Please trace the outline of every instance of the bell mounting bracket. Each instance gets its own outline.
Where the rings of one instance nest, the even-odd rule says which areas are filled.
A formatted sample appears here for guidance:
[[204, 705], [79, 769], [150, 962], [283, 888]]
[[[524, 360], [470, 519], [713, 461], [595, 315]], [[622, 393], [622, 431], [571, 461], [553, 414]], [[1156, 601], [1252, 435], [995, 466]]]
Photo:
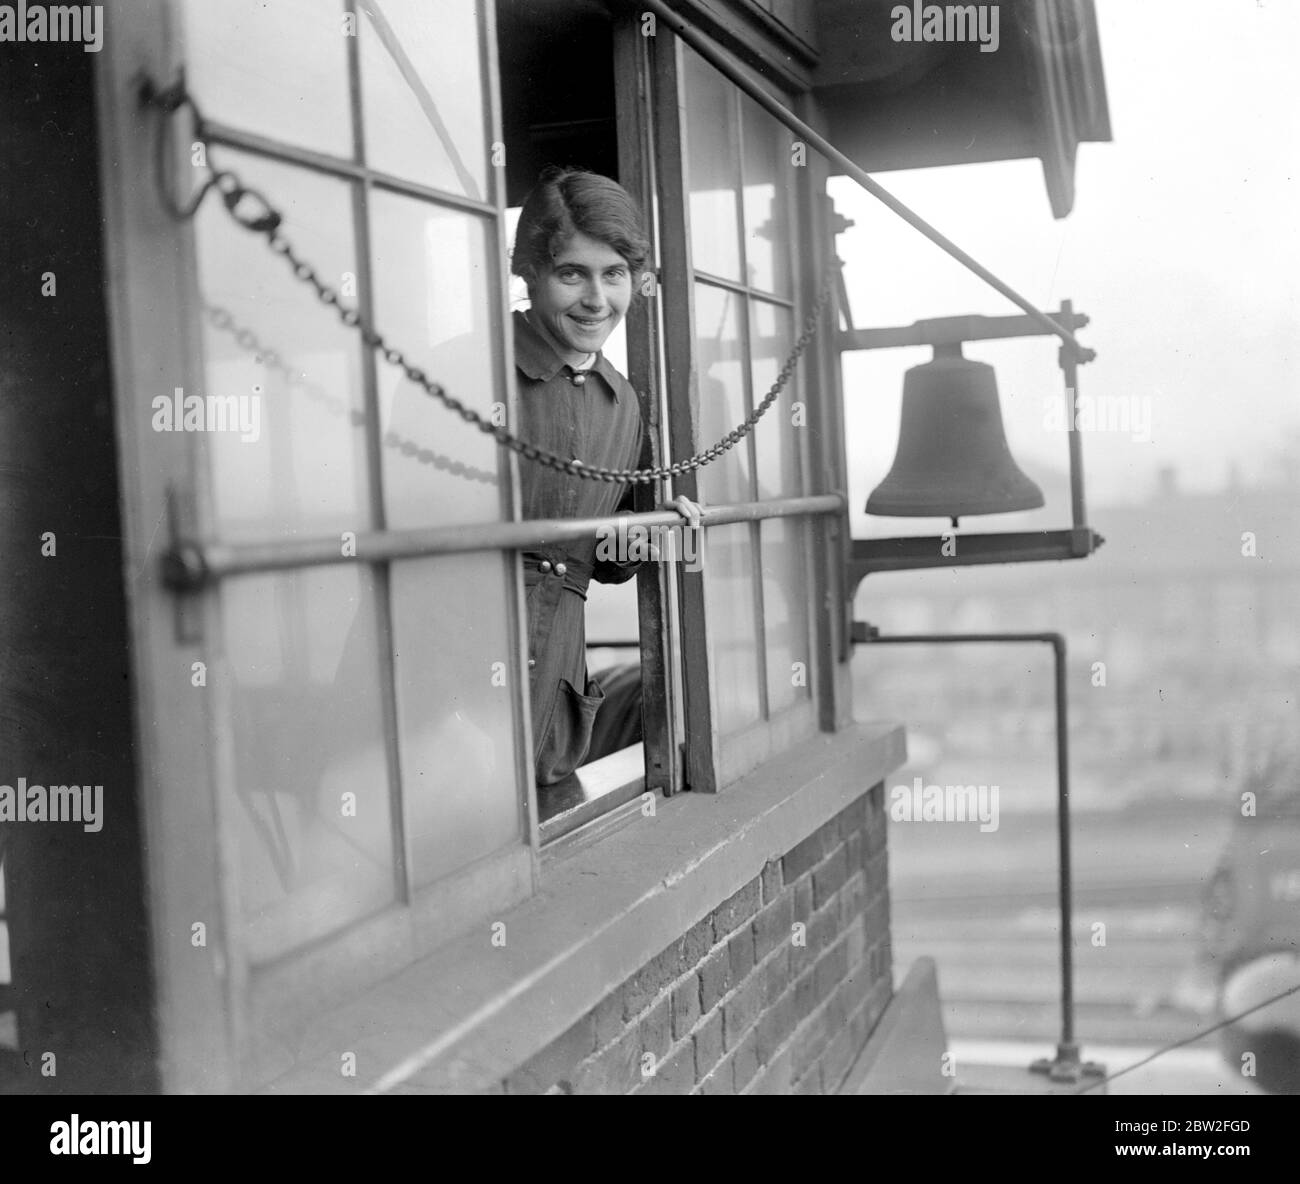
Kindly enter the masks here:
[[[852, 540], [847, 571], [846, 603], [851, 607], [862, 578], [872, 573], [930, 568], [1084, 558], [1097, 550], [1105, 540], [1087, 525], [1080, 430], [1071, 422], [1065, 434], [1068, 438], [1072, 525], [1067, 529], [993, 533], [908, 537]], [[908, 326], [846, 329], [838, 334], [837, 345], [841, 352], [926, 345], [944, 353], [971, 341], [1052, 335], [1052, 331], [1032, 316], [963, 315], [919, 320]], [[1096, 351], [1063, 342], [1057, 355], [1068, 399], [1078, 399], [1078, 367], [1096, 358]], [[1057, 325], [1070, 332], [1088, 325], [1091, 318], [1074, 310], [1071, 300], [1064, 300], [1059, 310], [1047, 314]]]

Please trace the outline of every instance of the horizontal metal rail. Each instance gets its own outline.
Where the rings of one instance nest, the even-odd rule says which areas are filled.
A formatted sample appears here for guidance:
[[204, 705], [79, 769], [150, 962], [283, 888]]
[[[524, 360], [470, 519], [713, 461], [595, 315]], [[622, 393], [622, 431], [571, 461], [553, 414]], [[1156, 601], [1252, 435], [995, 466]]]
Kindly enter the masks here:
[[[685, 519], [675, 509], [583, 519], [537, 519], [506, 523], [492, 523], [354, 533], [345, 549], [341, 535], [240, 544], [177, 542], [161, 557], [164, 583], [176, 591], [193, 591], [227, 577], [335, 564], [371, 563], [470, 552], [535, 549], [566, 541], [590, 538], [606, 530], [625, 532], [633, 527], [654, 528], [684, 527]], [[845, 513], [846, 500], [837, 493], [703, 507], [701, 514], [702, 528], [785, 517]]]
[[698, 31], [662, 0], [641, 1], [680, 38], [736, 86], [870, 193], [950, 256], [1019, 307], [1050, 333], [1059, 337], [1074, 350], [1079, 361], [1092, 360], [1096, 352], [1080, 344], [1069, 329], [1059, 324], [977, 261], [884, 188], [827, 139], [735, 67], [707, 36]]
[[[853, 329], [840, 333], [838, 339], [841, 352], [912, 346], [932, 346], [962, 344], [973, 341], [1052, 335], [1051, 331], [1033, 318], [1025, 316], [999, 316], [970, 315], [919, 320], [909, 326]], [[1086, 326], [1090, 320], [1086, 314], [1072, 312], [1063, 308], [1050, 314], [1054, 321], [1071, 330]]]
[[[1052, 530], [967, 534], [944, 536], [907, 536], [892, 538], [851, 540], [850, 571], [854, 586], [868, 574], [916, 569], [1084, 558], [1094, 553], [1104, 542], [1104, 538], [1088, 527]], [[955, 553], [947, 544], [955, 544]]]

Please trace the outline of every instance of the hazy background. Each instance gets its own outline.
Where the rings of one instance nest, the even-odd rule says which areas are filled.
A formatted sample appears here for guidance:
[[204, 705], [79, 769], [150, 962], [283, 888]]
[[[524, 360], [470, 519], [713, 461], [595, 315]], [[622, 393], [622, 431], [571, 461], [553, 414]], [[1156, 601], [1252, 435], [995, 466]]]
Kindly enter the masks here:
[[[1248, 484], [1276, 476], [1279, 444], [1300, 426], [1297, 338], [1300, 334], [1300, 232], [1297, 215], [1297, 163], [1300, 156], [1300, 96], [1295, 55], [1300, 45], [1300, 5], [1279, 0], [1096, 0], [1114, 141], [1079, 147], [1075, 210], [1061, 222], [1051, 216], [1039, 161], [1020, 161], [881, 174], [883, 184], [1042, 309], [1056, 309], [1065, 297], [1094, 319], [1081, 336], [1100, 356], [1080, 373], [1081, 392], [1150, 399], [1154, 432], [1146, 444], [1113, 434], [1089, 437], [1086, 448], [1088, 487], [1093, 502], [1139, 497], [1152, 487], [1159, 467], [1174, 464], [1185, 487], [1218, 488], [1234, 463]], [[857, 225], [840, 239], [854, 319], [858, 326], [906, 324], [918, 318], [970, 313], [1014, 314], [1015, 308], [846, 179], [831, 185], [837, 208]], [[928, 358], [928, 349], [846, 355], [844, 368], [855, 510], [893, 458], [903, 370]], [[996, 364], [1010, 443], [1016, 456], [1065, 465], [1064, 436], [1043, 432], [1042, 400], [1061, 386], [1055, 348], [1047, 338], [971, 346], [967, 354]]]
[[[881, 174], [882, 184], [1044, 310], [1068, 298], [1093, 320], [1078, 336], [1100, 356], [1080, 371], [1080, 394], [1124, 399], [1151, 418], [1150, 436], [1092, 431], [1082, 441], [1091, 523], [1107, 543], [1086, 561], [869, 576], [860, 588], [854, 615], [890, 631], [1060, 630], [1068, 637], [1078, 1023], [1086, 1053], [1101, 1043], [1151, 1049], [1201, 1030], [1215, 1018], [1214, 983], [1224, 964], [1207, 953], [1206, 886], [1233, 833], [1238, 835], [1237, 885], [1300, 865], [1300, 821], [1283, 826], [1240, 817], [1242, 790], [1296, 797], [1300, 685], [1300, 234], [1297, 230], [1300, 6], [1281, 0], [1096, 0], [1114, 143], [1080, 146], [1074, 213], [1054, 221], [1037, 161]], [[949, 1036], [984, 1058], [995, 1041], [1046, 1052], [1058, 1032], [1053, 667], [1046, 646], [859, 647], [853, 666], [857, 714], [907, 723], [911, 763], [887, 784], [998, 784], [1002, 823], [992, 835], [968, 826], [890, 824], [891, 887], [897, 974], [925, 953], [937, 959]], [[843, 178], [831, 186], [838, 210], [857, 224], [840, 239], [854, 321], [860, 328], [963, 313], [1012, 314], [1016, 309]], [[1063, 387], [1051, 338], [967, 346], [967, 355], [995, 364], [1011, 451], [1048, 496], [1043, 511], [962, 520], [963, 532], [1069, 526], [1066, 436], [1044, 428], [1044, 409]], [[930, 355], [918, 348], [844, 356], [847, 443], [854, 535], [938, 534], [944, 521], [867, 519], [862, 505], [894, 457], [904, 371]], [[1162, 1064], [1164, 1090], [1248, 1092], [1254, 1084], [1226, 1071], [1210, 1037]], [[1262, 908], [1288, 909], [1290, 950], [1298, 939], [1296, 903], [1259, 904], [1241, 892], [1227, 923], [1240, 949], [1257, 951]], [[1107, 926], [1107, 945], [1093, 943], [1095, 924]]]

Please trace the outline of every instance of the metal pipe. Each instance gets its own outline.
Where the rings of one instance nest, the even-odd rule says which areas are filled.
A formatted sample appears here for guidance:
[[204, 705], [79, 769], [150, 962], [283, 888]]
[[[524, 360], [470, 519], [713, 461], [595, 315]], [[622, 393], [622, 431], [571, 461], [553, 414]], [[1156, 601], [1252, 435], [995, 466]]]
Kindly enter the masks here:
[[[1083, 479], [1082, 443], [1081, 434], [1076, 425], [1076, 413], [1078, 389], [1078, 359], [1072, 351], [1062, 348], [1060, 352], [1060, 365], [1063, 371], [1069, 421], [1067, 425], [1069, 456], [1071, 499], [1073, 523], [1076, 528], [1081, 527], [1086, 523], [1086, 506]], [[1062, 300], [1062, 311], [1072, 316], [1072, 300]]]
[[[542, 519], [387, 531], [357, 532], [345, 555], [340, 535], [245, 544], [177, 541], [162, 558], [164, 583], [175, 590], [192, 591], [224, 577], [313, 566], [373, 562], [492, 550], [520, 550], [591, 537], [602, 531], [617, 530], [622, 536], [631, 527], [666, 528], [685, 526], [685, 519], [675, 509], [583, 519]], [[839, 493], [703, 507], [701, 517], [702, 527], [806, 515], [845, 513], [846, 501]]]
[[1074, 1035], [1074, 1012], [1072, 930], [1072, 869], [1070, 855], [1068, 728], [1068, 705], [1066, 675], [1066, 640], [1059, 632], [1021, 632], [947, 633], [883, 635], [865, 623], [855, 622], [853, 641], [874, 644], [1002, 643], [1046, 643], [1052, 646], [1054, 656], [1057, 774], [1058, 868], [1058, 894], [1060, 917], [1060, 944], [1062, 1028], [1055, 1061], [1035, 1061], [1032, 1070], [1046, 1073], [1055, 1080], [1076, 1080], [1082, 1075], [1102, 1072], [1097, 1065], [1081, 1062], [1080, 1051]]
[[1059, 337], [1073, 349], [1081, 360], [1090, 360], [1096, 353], [1081, 345], [1070, 330], [1061, 326], [886, 190], [827, 139], [738, 70], [710, 40], [660, 0], [641, 1], [680, 38], [735, 85], [782, 123], [814, 147], [861, 186], [961, 264], [1014, 303], [1051, 333]]

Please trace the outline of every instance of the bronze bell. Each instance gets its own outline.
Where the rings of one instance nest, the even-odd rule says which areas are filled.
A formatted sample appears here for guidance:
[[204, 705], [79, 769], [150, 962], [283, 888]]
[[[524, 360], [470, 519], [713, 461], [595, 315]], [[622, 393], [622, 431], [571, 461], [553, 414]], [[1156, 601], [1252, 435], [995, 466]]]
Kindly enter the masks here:
[[906, 371], [899, 442], [890, 472], [869, 497], [865, 512], [881, 516], [948, 517], [955, 523], [960, 516], [1011, 512], [1044, 506], [1043, 492], [1017, 465], [1008, 448], [1004, 432], [993, 366], [963, 357], [960, 343], [935, 346], [935, 359]]

